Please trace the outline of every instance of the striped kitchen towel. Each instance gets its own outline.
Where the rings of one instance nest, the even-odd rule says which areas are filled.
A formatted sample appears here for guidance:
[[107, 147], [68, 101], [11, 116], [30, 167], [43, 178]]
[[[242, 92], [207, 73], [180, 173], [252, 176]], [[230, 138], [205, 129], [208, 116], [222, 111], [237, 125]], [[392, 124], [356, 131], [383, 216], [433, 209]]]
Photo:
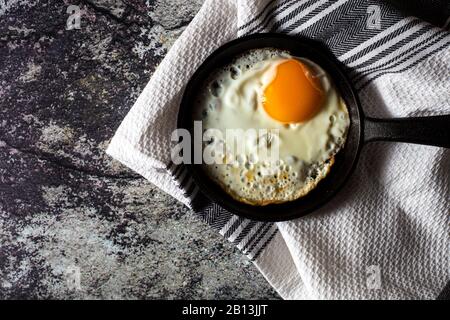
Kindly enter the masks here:
[[373, 143], [364, 149], [359, 164], [347, 185], [329, 204], [306, 217], [289, 222], [267, 223], [253, 221], [235, 216], [203, 197], [183, 166], [170, 165], [171, 132], [176, 128], [177, 113], [184, 86], [195, 70], [212, 51], [226, 42], [244, 35], [270, 31], [310, 37], [321, 41], [347, 66], [348, 72], [358, 92], [365, 111], [371, 116], [392, 117], [445, 114], [450, 112], [450, 60], [449, 9], [447, 1], [277, 0], [206, 0], [200, 11], [169, 51], [113, 138], [107, 152], [192, 209], [203, 219], [246, 254], [284, 299], [367, 299], [380, 298], [393, 299], [436, 298], [449, 280], [449, 184], [450, 152], [446, 149], [417, 145], [386, 143]]

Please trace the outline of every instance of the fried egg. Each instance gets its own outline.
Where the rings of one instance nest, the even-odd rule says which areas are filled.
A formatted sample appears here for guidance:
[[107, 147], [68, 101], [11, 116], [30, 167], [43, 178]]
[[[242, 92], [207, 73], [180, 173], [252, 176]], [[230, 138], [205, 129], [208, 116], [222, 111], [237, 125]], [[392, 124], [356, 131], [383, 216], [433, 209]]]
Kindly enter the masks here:
[[[255, 205], [262, 205], [292, 201], [307, 194], [328, 174], [334, 162], [334, 156], [344, 145], [350, 122], [348, 112], [344, 102], [328, 74], [318, 65], [309, 59], [292, 56], [287, 52], [269, 48], [250, 51], [238, 57], [229, 65], [213, 74], [206, 82], [206, 90], [199, 94], [194, 118], [201, 119], [205, 136], [204, 149], [209, 151], [215, 161], [203, 165], [209, 176], [221, 186], [226, 192], [239, 201]], [[235, 143], [240, 143], [246, 147], [236, 150]], [[271, 152], [276, 154], [276, 158], [267, 156]]]

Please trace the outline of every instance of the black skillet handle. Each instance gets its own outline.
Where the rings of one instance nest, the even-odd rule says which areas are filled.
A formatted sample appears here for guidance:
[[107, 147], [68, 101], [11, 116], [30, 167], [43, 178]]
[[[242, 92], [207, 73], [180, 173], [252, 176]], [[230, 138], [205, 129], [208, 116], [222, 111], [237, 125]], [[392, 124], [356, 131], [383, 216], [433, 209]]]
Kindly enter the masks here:
[[367, 117], [364, 120], [364, 142], [379, 141], [391, 141], [411, 143], [450, 148], [450, 115], [440, 115], [442, 116], [419, 117], [384, 119], [379, 119]]

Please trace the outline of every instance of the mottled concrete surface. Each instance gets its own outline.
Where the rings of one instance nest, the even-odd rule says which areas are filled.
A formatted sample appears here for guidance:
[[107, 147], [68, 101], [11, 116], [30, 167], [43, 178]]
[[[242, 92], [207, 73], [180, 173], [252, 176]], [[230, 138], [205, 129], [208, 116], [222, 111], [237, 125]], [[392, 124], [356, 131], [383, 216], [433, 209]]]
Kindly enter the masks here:
[[[278, 297], [250, 262], [184, 207], [123, 166], [109, 158], [104, 152], [109, 140], [169, 47], [196, 13], [202, 1], [164, 0], [159, 1], [129, 0], [38, 0], [0, 0], [0, 298], [124, 298], [195, 298], [250, 298], [269, 299]], [[66, 30], [67, 8], [71, 5], [78, 5], [82, 12], [80, 30]], [[79, 271], [80, 286], [76, 283]]]

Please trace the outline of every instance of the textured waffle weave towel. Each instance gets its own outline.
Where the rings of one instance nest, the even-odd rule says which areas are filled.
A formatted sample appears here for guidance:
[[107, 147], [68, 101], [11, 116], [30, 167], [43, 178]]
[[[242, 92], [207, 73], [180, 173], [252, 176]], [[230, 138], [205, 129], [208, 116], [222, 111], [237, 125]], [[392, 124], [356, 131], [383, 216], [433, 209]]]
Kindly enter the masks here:
[[396, 117], [445, 114], [450, 112], [450, 39], [445, 11], [449, 9], [446, 1], [427, 1], [427, 9], [440, 13], [427, 21], [411, 16], [383, 1], [339, 0], [335, 1], [317, 0], [206, 0], [202, 8], [167, 54], [113, 138], [108, 150], [109, 154], [142, 175], [157, 186], [192, 208], [201, 217], [248, 256], [282, 297], [288, 299], [405, 298], [436, 298], [449, 279], [449, 184], [450, 152], [442, 148], [396, 143], [374, 143], [365, 147], [356, 170], [343, 190], [327, 205], [313, 214], [294, 221], [278, 223], [262, 223], [236, 217], [209, 201], [200, 193], [183, 167], [170, 166], [170, 135], [175, 128], [178, 107], [185, 83], [205, 58], [220, 45], [239, 36], [260, 32], [280, 32], [320, 39], [348, 67], [366, 113], [371, 116]]

